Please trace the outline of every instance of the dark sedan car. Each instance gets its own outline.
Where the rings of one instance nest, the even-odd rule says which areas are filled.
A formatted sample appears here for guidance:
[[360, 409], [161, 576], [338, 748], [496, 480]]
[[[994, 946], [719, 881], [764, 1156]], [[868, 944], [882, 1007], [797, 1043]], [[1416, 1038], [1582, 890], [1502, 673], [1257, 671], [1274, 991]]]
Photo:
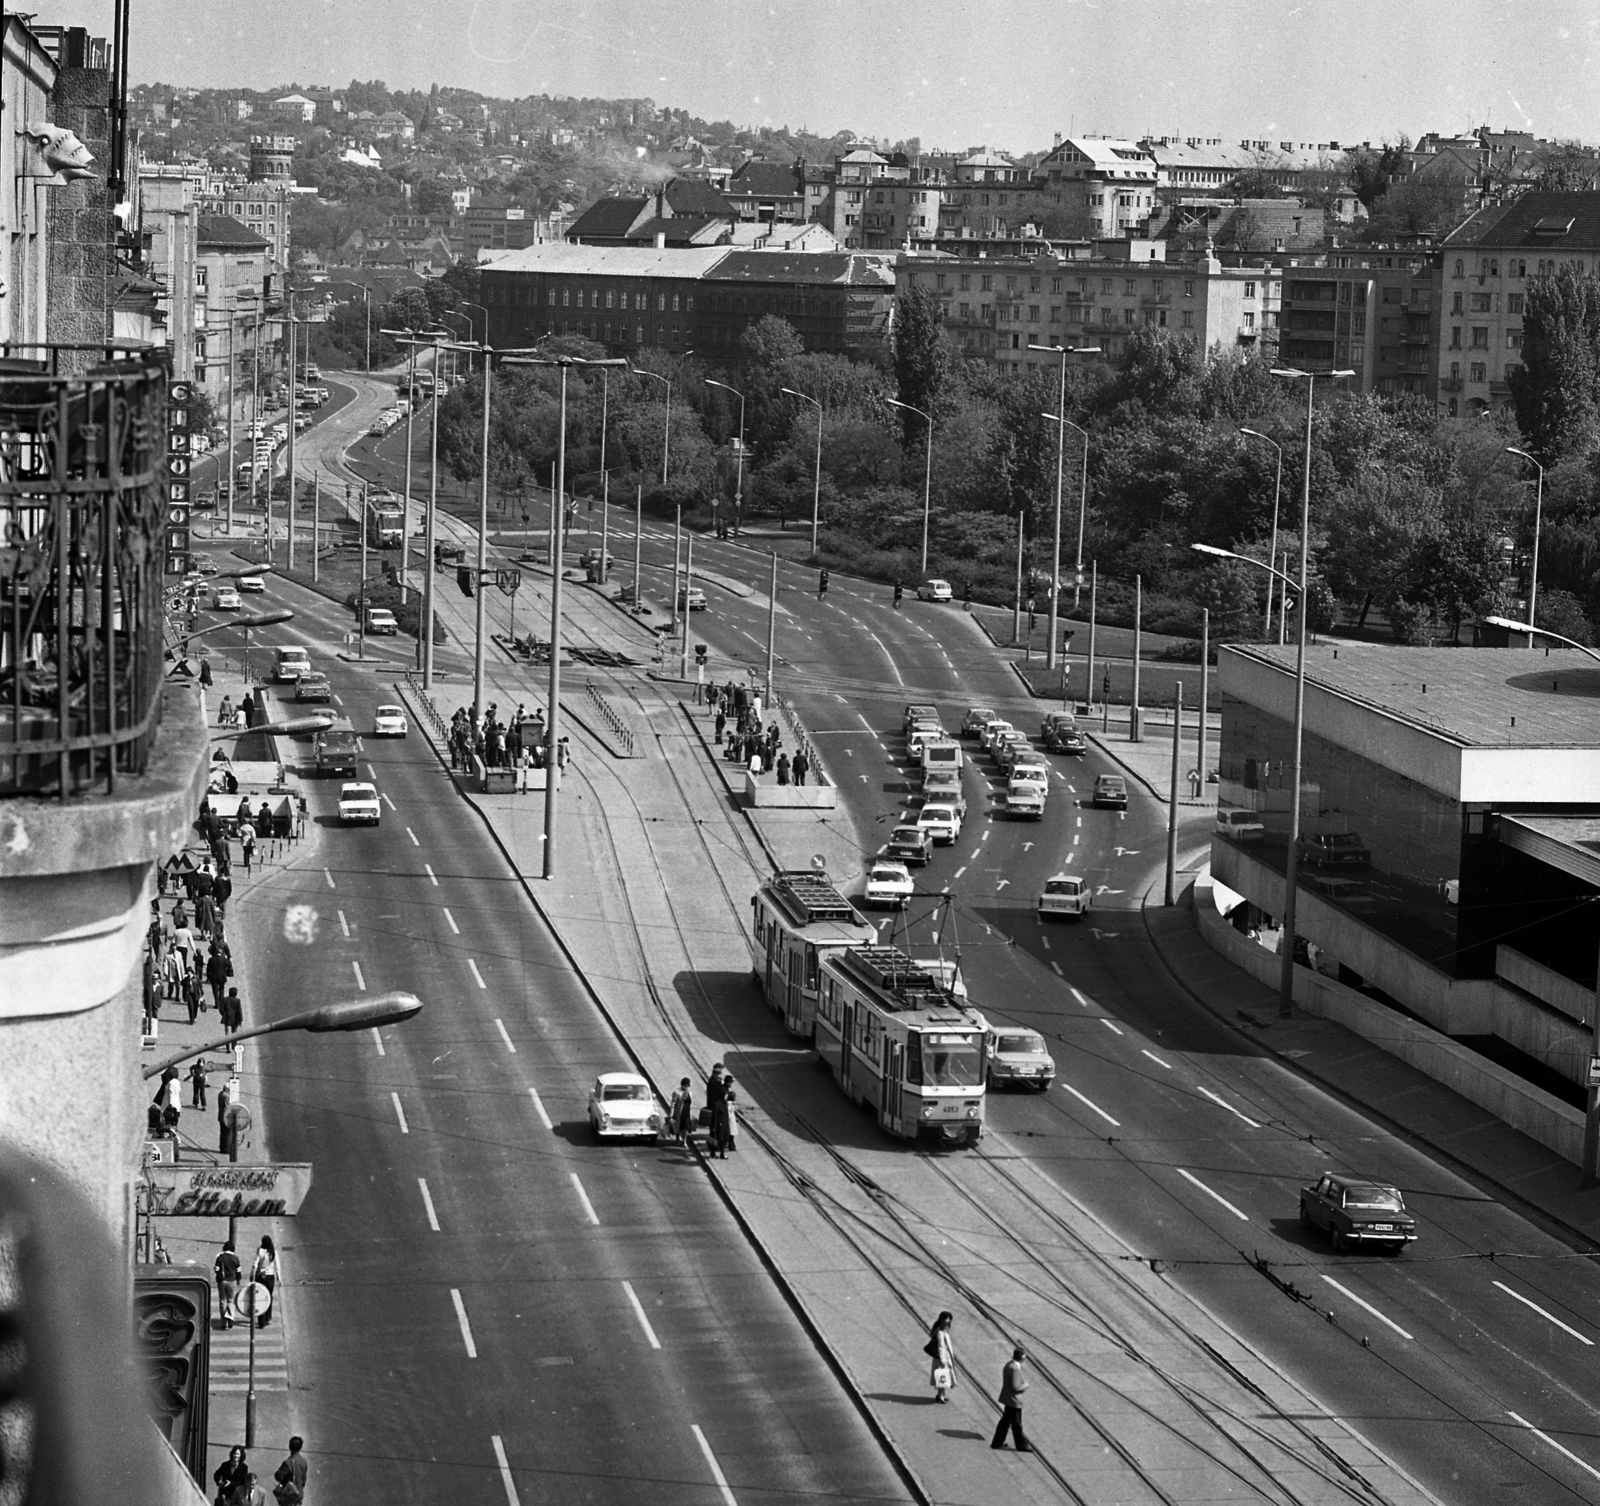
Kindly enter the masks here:
[[331, 684], [325, 675], [314, 673], [301, 675], [297, 683], [295, 699], [299, 703], [318, 702], [330, 702], [332, 695]]
[[929, 832], [913, 824], [895, 826], [883, 855], [887, 858], [924, 866], [930, 859], [932, 842]]
[[1417, 1238], [1415, 1218], [1406, 1210], [1400, 1191], [1392, 1186], [1351, 1177], [1328, 1174], [1300, 1191], [1299, 1214], [1302, 1227], [1326, 1230], [1335, 1250], [1373, 1245], [1395, 1254]]
[[1318, 834], [1302, 839], [1299, 845], [1298, 860], [1308, 866], [1322, 868], [1365, 868], [1371, 866], [1371, 851], [1354, 832]]
[[1080, 755], [1087, 752], [1087, 741], [1082, 731], [1070, 723], [1056, 722], [1045, 736], [1045, 746], [1048, 751], [1056, 753]]

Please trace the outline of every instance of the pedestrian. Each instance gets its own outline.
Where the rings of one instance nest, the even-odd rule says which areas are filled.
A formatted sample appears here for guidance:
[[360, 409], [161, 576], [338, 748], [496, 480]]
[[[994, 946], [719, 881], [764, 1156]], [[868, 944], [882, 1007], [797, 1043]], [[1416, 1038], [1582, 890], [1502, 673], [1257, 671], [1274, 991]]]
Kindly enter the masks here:
[[242, 1004], [236, 987], [229, 989], [219, 1004], [219, 1011], [222, 1017], [221, 1022], [224, 1030], [231, 1033], [242, 1028]]
[[219, 1153], [224, 1154], [229, 1153], [230, 1137], [228, 1110], [232, 1102], [232, 1096], [230, 1084], [225, 1082], [219, 1093], [217, 1116], [219, 1127]]
[[272, 814], [268, 803], [264, 798], [256, 814], [255, 827], [258, 838], [265, 839], [272, 835]]
[[953, 1314], [947, 1310], [939, 1314], [933, 1325], [924, 1351], [931, 1359], [930, 1383], [935, 1390], [937, 1403], [948, 1402], [948, 1392], [955, 1386], [955, 1365], [951, 1329]]
[[790, 761], [787, 754], [780, 754], [776, 766], [777, 782], [779, 786], [787, 786], [790, 781]]
[[209, 657], [201, 658], [198, 682], [201, 687], [211, 688], [213, 684], [213, 677]]
[[264, 1490], [260, 1487], [257, 1476], [253, 1473], [248, 1473], [245, 1490], [238, 1497], [238, 1506], [266, 1506], [266, 1496]]
[[221, 868], [214, 882], [215, 891], [214, 895], [217, 923], [215, 934], [220, 936], [221, 924], [226, 918], [226, 905], [231, 896], [233, 887], [230, 874], [231, 860], [225, 847], [221, 854]]
[[256, 843], [256, 833], [252, 821], [246, 819], [245, 811], [242, 810], [239, 823], [239, 835], [241, 846], [241, 862], [246, 874], [251, 873], [253, 854]]
[[721, 1148], [721, 1156], [724, 1160], [730, 1151], [736, 1151], [736, 1138], [737, 1118], [736, 1114], [737, 1096], [734, 1079], [730, 1073], [724, 1076], [725, 1096], [721, 1105], [722, 1123]]
[[559, 770], [563, 771], [570, 765], [572, 756], [569, 739], [565, 734], [559, 738], [557, 750], [557, 765]]
[[161, 1108], [163, 1132], [176, 1139], [181, 1115], [181, 1089], [179, 1075], [175, 1067], [168, 1067], [163, 1073], [154, 1101]]
[[719, 708], [716, 713], [714, 724], [714, 743], [719, 746], [723, 743], [726, 720], [726, 714]]
[[727, 1090], [723, 1063], [719, 1061], [714, 1064], [706, 1086], [706, 1102], [701, 1116], [708, 1127], [708, 1142], [711, 1155], [715, 1156], [719, 1152], [721, 1131], [724, 1121], [719, 1119], [719, 1110], [725, 1102]]
[[228, 975], [227, 962], [214, 944], [206, 962], [205, 979], [211, 988], [214, 1002], [220, 1013]]
[[245, 1448], [236, 1445], [231, 1449], [227, 1458], [214, 1473], [213, 1480], [218, 1490], [217, 1501], [223, 1506], [236, 1506], [245, 1499], [251, 1477], [246, 1461]]
[[308, 1471], [308, 1466], [303, 1453], [304, 1441], [299, 1435], [290, 1437], [287, 1457], [281, 1462], [274, 1476], [277, 1484], [273, 1494], [281, 1506], [294, 1506], [303, 1500]]
[[218, 1293], [219, 1310], [223, 1327], [229, 1329], [233, 1328], [233, 1304], [237, 1294], [242, 1274], [242, 1267], [232, 1239], [225, 1242], [221, 1251], [214, 1262], [213, 1271]]
[[[263, 1234], [252, 1269], [252, 1279], [266, 1287], [270, 1298], [274, 1297], [278, 1279], [278, 1265], [274, 1242], [271, 1236]], [[257, 1320], [257, 1326], [263, 1328], [268, 1324], [271, 1314], [270, 1304]]]
[[207, 1107], [207, 1071], [203, 1059], [197, 1058], [192, 1065], [188, 1074], [191, 1085], [191, 1106], [203, 1108]]
[[678, 1144], [690, 1143], [693, 1123], [693, 1104], [690, 1079], [686, 1077], [680, 1080], [679, 1088], [673, 1095], [669, 1105], [668, 1122], [671, 1141]]
[[999, 1398], [1002, 1408], [1002, 1414], [991, 1443], [991, 1449], [1004, 1448], [1006, 1435], [1009, 1431], [1018, 1452], [1033, 1452], [1024, 1435], [1022, 1423], [1023, 1395], [1030, 1384], [1023, 1372], [1023, 1364], [1026, 1358], [1024, 1349], [1018, 1345], [1013, 1351], [1011, 1360], [1004, 1366]]
[[218, 714], [218, 725], [225, 728], [232, 727], [233, 707], [231, 696], [225, 695], [220, 704]]
[[[197, 930], [202, 937], [208, 938], [213, 934], [216, 922], [216, 907], [212, 892], [203, 892], [198, 894], [195, 903], [196, 914], [195, 919]], [[208, 877], [208, 888], [211, 882]]]
[[195, 1023], [203, 1001], [203, 984], [201, 972], [197, 968], [189, 972], [185, 980], [184, 995], [184, 1002], [188, 1012], [188, 1021], [191, 1025]]
[[187, 927], [189, 922], [189, 914], [184, 900], [180, 898], [174, 902], [171, 918], [175, 932], [178, 928]]
[[751, 750], [748, 757], [748, 773], [758, 781], [763, 771], [763, 762], [759, 744], [751, 740]]
[[804, 786], [810, 767], [810, 763], [803, 749], [796, 752], [792, 765], [793, 782], [798, 786]]

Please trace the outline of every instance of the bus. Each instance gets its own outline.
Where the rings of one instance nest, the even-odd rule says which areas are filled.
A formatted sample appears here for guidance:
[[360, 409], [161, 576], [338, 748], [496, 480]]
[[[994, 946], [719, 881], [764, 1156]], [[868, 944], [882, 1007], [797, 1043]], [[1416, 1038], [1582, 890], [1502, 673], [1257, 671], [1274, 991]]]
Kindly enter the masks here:
[[833, 885], [825, 872], [813, 869], [776, 871], [752, 898], [754, 971], [768, 1002], [793, 1034], [809, 1039], [813, 1033], [821, 958], [839, 949], [874, 944], [878, 932]]
[[815, 1021], [815, 1047], [848, 1097], [875, 1110], [881, 1126], [892, 1135], [943, 1147], [976, 1146], [983, 1132], [985, 1105], [985, 1067], [989, 1028], [983, 1015], [949, 991], [932, 972], [895, 947], [871, 946], [837, 950], [823, 958]]

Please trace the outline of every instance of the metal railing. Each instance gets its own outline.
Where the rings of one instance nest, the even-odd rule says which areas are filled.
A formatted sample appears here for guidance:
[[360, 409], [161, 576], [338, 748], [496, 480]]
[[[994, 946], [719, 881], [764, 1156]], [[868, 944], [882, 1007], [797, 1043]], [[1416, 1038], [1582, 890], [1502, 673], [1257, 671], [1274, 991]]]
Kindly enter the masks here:
[[161, 709], [164, 545], [168, 494], [168, 370], [164, 360], [147, 352], [53, 346], [28, 348], [31, 359], [16, 359], [16, 347], [0, 348], [0, 795], [82, 793], [103, 777], [110, 793], [119, 773], [138, 774], [146, 765]]
[[627, 757], [631, 758], [636, 756], [634, 736], [620, 716], [592, 681], [585, 681], [587, 696]]
[[797, 753], [803, 752], [817, 782], [823, 782], [826, 777], [815, 746], [811, 743], [797, 714], [785, 697], [780, 692], [774, 691], [774, 699], [794, 739]]
[[449, 726], [438, 709], [431, 694], [423, 688], [420, 675], [408, 667], [404, 672], [405, 679], [414, 699], [423, 710], [435, 732], [442, 738], [448, 738]]

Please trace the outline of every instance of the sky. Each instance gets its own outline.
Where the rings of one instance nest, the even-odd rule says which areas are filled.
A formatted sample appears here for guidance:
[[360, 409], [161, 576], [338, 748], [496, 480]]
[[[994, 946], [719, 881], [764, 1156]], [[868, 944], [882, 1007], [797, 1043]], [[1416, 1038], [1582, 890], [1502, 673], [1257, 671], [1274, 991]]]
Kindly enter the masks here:
[[[992, 148], [1017, 152], [1050, 146], [1056, 134], [1196, 136], [1342, 145], [1489, 124], [1552, 138], [1600, 139], [1600, 5], [1593, 0], [560, 0], [133, 0], [130, 73], [133, 81], [253, 89], [380, 78], [392, 88], [454, 86], [504, 98], [536, 94], [649, 98], [704, 118], [897, 140], [919, 137], [924, 149]], [[110, 34], [112, 0], [36, 0], [38, 19]]]

